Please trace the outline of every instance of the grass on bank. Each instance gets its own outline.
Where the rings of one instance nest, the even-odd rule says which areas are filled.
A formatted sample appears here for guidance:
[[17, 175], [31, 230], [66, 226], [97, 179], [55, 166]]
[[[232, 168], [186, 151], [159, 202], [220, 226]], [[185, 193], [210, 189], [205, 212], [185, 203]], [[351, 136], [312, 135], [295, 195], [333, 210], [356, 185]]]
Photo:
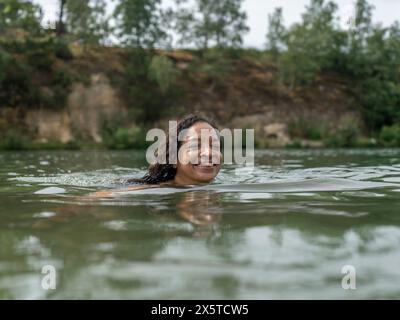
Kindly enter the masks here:
[[[113, 128], [109, 127], [104, 129], [103, 134], [103, 142], [98, 144], [85, 141], [74, 140], [64, 143], [59, 141], [37, 142], [22, 134], [16, 130], [9, 130], [0, 137], [0, 150], [86, 150], [90, 149], [121, 150], [137, 149], [143, 150], [153, 143], [145, 140], [147, 129], [139, 127], [128, 128], [120, 127]], [[394, 124], [396, 125], [383, 127], [380, 133], [377, 137], [366, 137], [362, 135], [356, 126], [349, 125], [330, 134], [317, 128], [311, 128], [307, 125], [302, 134], [298, 134], [292, 137], [291, 142], [285, 147], [292, 148], [309, 148], [313, 145], [303, 143], [303, 141], [313, 141], [322, 142], [317, 146], [331, 148], [367, 148], [380, 147], [393, 148], [400, 147], [400, 124]], [[269, 147], [268, 140], [255, 137], [255, 147], [261, 149]]]

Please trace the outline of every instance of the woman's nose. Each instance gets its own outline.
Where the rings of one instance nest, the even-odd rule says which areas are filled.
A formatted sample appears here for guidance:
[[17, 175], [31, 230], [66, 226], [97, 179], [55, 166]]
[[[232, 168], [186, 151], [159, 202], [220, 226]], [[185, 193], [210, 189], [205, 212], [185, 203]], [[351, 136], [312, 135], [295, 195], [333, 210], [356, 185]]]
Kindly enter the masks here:
[[212, 164], [212, 151], [210, 147], [208, 146], [202, 146], [200, 150], [200, 162], [203, 164]]
[[220, 152], [213, 151], [213, 149], [209, 146], [200, 149], [200, 162], [203, 164], [219, 164], [220, 160]]

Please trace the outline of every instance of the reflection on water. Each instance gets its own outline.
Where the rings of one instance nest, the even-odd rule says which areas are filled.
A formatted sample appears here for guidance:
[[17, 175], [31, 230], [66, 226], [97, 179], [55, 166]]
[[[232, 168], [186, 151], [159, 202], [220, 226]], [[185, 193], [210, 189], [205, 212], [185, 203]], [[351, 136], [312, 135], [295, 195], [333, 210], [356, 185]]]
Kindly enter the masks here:
[[196, 226], [203, 226], [201, 227], [210, 226], [215, 224], [219, 221], [223, 211], [221, 207], [218, 206], [218, 194], [212, 193], [205, 191], [200, 191], [198, 192], [188, 192], [181, 195], [181, 199], [179, 199], [176, 208], [177, 214], [184, 219], [189, 222]]
[[[268, 150], [256, 152], [256, 168], [225, 167], [212, 185], [194, 188], [164, 188], [122, 193], [115, 197], [88, 201], [82, 196], [106, 188], [120, 187], [126, 178], [142, 176], [146, 165], [142, 152], [68, 152], [0, 153], [0, 298], [238, 298], [260, 299], [277, 298], [400, 298], [400, 203], [400, 150]], [[357, 269], [357, 291], [348, 291], [341, 289], [341, 267], [350, 264]], [[55, 266], [57, 273], [57, 289], [49, 292], [41, 288], [41, 268], [48, 264]]]

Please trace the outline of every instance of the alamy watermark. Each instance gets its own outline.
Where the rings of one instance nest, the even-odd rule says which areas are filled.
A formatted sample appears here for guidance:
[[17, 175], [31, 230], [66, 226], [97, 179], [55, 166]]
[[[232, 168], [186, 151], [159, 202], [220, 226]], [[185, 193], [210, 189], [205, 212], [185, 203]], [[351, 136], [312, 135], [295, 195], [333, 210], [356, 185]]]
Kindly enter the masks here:
[[[162, 129], [155, 128], [148, 131], [146, 137], [146, 141], [155, 141], [147, 150], [146, 157], [149, 164], [177, 164], [179, 162], [183, 164], [222, 164], [240, 164], [248, 166], [254, 166], [254, 129], [227, 129], [219, 130], [214, 128], [210, 129], [201, 129], [200, 134], [190, 128], [177, 132], [177, 121], [169, 121], [169, 125], [168, 134]], [[223, 141], [223, 150], [221, 150], [221, 138]], [[179, 149], [178, 143], [183, 143]]]
[[44, 265], [42, 268], [41, 272], [43, 275], [42, 279], [41, 284], [42, 289], [47, 290], [55, 290], [56, 288], [56, 270], [54, 266], [52, 265]]
[[341, 285], [344, 290], [356, 290], [356, 268], [352, 265], [346, 265], [342, 267], [341, 272], [344, 275], [341, 282]]

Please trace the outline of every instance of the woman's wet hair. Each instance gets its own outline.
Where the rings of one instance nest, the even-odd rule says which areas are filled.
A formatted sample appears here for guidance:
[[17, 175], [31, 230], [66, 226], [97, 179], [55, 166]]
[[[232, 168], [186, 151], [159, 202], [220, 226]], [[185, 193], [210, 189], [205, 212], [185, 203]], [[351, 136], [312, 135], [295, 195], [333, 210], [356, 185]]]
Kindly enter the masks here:
[[[158, 184], [164, 182], [170, 181], [174, 179], [178, 169], [174, 167], [174, 165], [169, 163], [169, 137], [167, 137], [166, 142], [165, 148], [166, 152], [166, 160], [167, 160], [165, 164], [156, 163], [149, 166], [148, 171], [142, 178], [136, 179], [129, 179], [126, 183], [139, 184]], [[195, 124], [199, 122], [203, 122], [207, 123], [213, 127], [213, 128], [218, 129], [214, 122], [210, 119], [204, 116], [195, 114], [192, 114], [187, 116], [178, 122], [177, 127], [177, 136], [178, 138], [181, 131], [188, 129]], [[177, 139], [177, 150], [178, 152], [183, 143]]]

